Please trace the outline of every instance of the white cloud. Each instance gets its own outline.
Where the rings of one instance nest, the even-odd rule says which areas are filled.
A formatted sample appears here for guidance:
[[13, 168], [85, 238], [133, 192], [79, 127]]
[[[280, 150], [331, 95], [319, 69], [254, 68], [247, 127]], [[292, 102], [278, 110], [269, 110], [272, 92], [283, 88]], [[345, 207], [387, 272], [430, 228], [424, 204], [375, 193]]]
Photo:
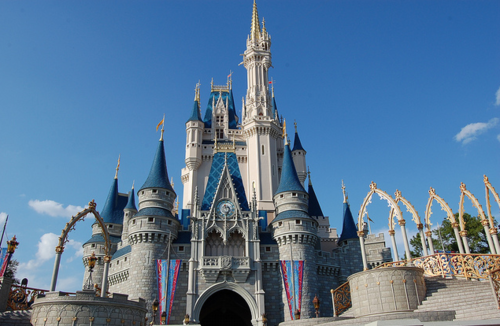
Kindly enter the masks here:
[[500, 119], [497, 118], [493, 118], [484, 124], [484, 122], [474, 123], [469, 124], [462, 128], [458, 134], [453, 137], [458, 142], [462, 142], [462, 144], [466, 144], [476, 139], [478, 135], [497, 125]]
[[7, 213], [1, 212], [0, 213], [0, 228], [2, 228], [4, 223], [5, 223], [5, 221], [7, 217]]
[[46, 200], [42, 201], [38, 200], [30, 200], [28, 204], [32, 208], [39, 214], [46, 214], [53, 217], [70, 217], [75, 215], [83, 209], [83, 207], [79, 206], [68, 205], [65, 209], [62, 204], [58, 203], [52, 200]]
[[500, 141], [500, 134], [498, 135], [497, 136], [497, 140]]
[[36, 259], [29, 260], [27, 263], [19, 263], [19, 270], [26, 270], [30, 271], [35, 269], [42, 265], [45, 261], [49, 260], [55, 256], [55, 248], [58, 242], [58, 235], [51, 233], [47, 233], [42, 235], [38, 244], [38, 250], [36, 254]]
[[495, 104], [496, 106], [500, 106], [500, 88], [499, 88], [496, 93], [496, 100]]
[[76, 251], [74, 255], [67, 259], [68, 264], [70, 262], [71, 262], [80, 257], [83, 257], [83, 249], [82, 244], [81, 242], [70, 239], [66, 245], [72, 247]]

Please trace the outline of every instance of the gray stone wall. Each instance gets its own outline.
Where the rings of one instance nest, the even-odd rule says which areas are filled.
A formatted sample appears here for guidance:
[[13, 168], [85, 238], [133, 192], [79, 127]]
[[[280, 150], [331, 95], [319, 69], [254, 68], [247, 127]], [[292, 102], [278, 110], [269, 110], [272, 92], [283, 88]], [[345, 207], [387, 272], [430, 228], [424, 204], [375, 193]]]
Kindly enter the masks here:
[[275, 245], [262, 245], [260, 251], [261, 252], [262, 268], [263, 288], [265, 292], [265, 310], [268, 321], [268, 325], [275, 325], [284, 320], [285, 307], [282, 300], [283, 285], [279, 262], [279, 248]]
[[33, 310], [31, 318], [31, 322], [33, 326], [50, 325], [67, 326], [108, 325], [112, 326], [133, 325], [141, 326], [145, 325], [145, 321], [146, 309], [144, 300], [130, 301], [127, 295], [113, 294], [111, 298], [106, 298], [96, 297], [94, 291], [82, 291], [70, 296], [60, 292], [50, 292], [37, 298], [32, 306]]

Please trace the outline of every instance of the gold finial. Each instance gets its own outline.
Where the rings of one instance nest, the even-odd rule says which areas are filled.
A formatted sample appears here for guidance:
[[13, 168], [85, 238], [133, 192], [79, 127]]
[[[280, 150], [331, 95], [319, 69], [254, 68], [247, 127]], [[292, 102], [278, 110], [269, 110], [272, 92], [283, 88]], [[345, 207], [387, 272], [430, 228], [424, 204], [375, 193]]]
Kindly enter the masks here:
[[196, 83], [195, 92], [195, 98], [194, 100], [198, 102], [198, 107], [200, 107], [200, 88], [201, 84], [199, 80], [197, 84]]
[[297, 133], [297, 124], [295, 119], [294, 121], [295, 133]]
[[163, 141], [164, 129], [165, 117], [165, 113], [163, 116], [162, 123], [161, 121], [162, 125], [161, 134], [160, 141]]
[[174, 188], [174, 184], [173, 177], [171, 177], [171, 183], [170, 181], [172, 188]]
[[267, 33], [265, 25], [265, 20], [263, 16], [262, 23], [262, 32], [264, 36], [266, 33]]
[[256, 1], [254, 0], [253, 7], [252, 17], [251, 30], [250, 39], [255, 41], [259, 40], [260, 36], [260, 29], [258, 13], [257, 8]]
[[232, 89], [232, 73], [233, 73], [230, 69], [230, 72], [228, 76], [226, 77], [228, 78], [227, 85], [228, 89]]
[[347, 203], [348, 199], [348, 197], [347, 193], [345, 189], [346, 189], [344, 183], [342, 179], [342, 189], [344, 200], [343, 198], [343, 203]]
[[118, 160], [118, 161], [116, 169], [116, 171], [114, 179], [117, 179], [118, 177], [118, 173], [120, 165], [120, 154]]
[[311, 175], [309, 167], [309, 165], [307, 169], [309, 170], [307, 171], [308, 177], [308, 183], [311, 187], [312, 184], [311, 179]]

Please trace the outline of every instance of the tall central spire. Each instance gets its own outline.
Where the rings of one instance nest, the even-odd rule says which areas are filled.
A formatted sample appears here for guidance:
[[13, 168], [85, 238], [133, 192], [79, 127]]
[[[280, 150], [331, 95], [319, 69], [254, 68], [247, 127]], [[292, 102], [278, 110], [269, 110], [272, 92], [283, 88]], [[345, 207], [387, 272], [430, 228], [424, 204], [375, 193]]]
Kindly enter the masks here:
[[256, 1], [254, 0], [253, 7], [252, 18], [251, 29], [251, 33], [250, 35], [252, 40], [258, 41], [260, 37], [260, 32], [261, 32], [260, 28], [258, 12], [257, 8]]

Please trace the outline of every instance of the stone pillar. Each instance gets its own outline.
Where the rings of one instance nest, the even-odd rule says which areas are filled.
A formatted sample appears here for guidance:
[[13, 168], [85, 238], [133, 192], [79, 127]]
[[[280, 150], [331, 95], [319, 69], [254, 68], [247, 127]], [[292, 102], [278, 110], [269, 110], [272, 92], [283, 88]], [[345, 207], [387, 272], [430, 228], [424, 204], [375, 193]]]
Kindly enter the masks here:
[[50, 291], [55, 291], [57, 280], [60, 262], [62, 252], [63, 252], [64, 249], [65, 248], [57, 246], [59, 247], [56, 247], [56, 253], [55, 258], [53, 271], [50, 289]]
[[421, 223], [417, 225], [418, 231], [419, 229], [420, 239], [421, 237], [422, 250], [423, 256], [427, 256], [428, 255], [427, 250], [426, 241], [425, 243], [425, 238], [423, 230], [423, 224]]
[[458, 228], [458, 224], [459, 223], [455, 222], [451, 224], [454, 230], [455, 235], [459, 249], [459, 251], [462, 255], [464, 252], [464, 248], [460, 236]]
[[432, 239], [432, 232], [430, 231], [426, 231], [426, 234], [425, 232], [429, 245], [430, 255], [433, 255], [434, 253], [434, 249]]
[[364, 231], [357, 231], [360, 243], [360, 247], [362, 256], [363, 266], [363, 270], [368, 270], [367, 260], [365, 248], [364, 241], [364, 235], [365, 235]]
[[468, 245], [467, 234], [467, 230], [462, 230], [464, 231], [460, 231], [459, 233], [462, 239], [464, 247], [465, 247], [465, 252], [468, 254], [470, 254], [470, 250]]
[[13, 282], [13, 278], [4, 276], [0, 278], [1, 285], [0, 283], [0, 313], [6, 311], [7, 307], [8, 300], [11, 288]]
[[394, 253], [394, 261], [399, 261], [400, 258], [399, 258], [397, 246], [395, 236], [395, 230], [389, 230], [389, 232], [391, 239], [392, 244]]
[[484, 228], [488, 244], [490, 251], [491, 254], [497, 254], [496, 249], [492, 241], [491, 233], [489, 227], [489, 222], [488, 220], [484, 220], [483, 219], [482, 224]]
[[404, 244], [405, 248], [406, 258], [408, 266], [409, 265], [411, 264], [411, 259], [412, 259], [410, 251], [409, 244], [407, 237], [405, 226], [405, 221], [406, 220], [402, 219], [398, 221], [398, 223], [400, 226], [402, 234]]
[[496, 253], [499, 254], [500, 254], [500, 246], [497, 234], [497, 228], [495, 227], [491, 229], [490, 228], [490, 232], [492, 236], [495, 247]]

